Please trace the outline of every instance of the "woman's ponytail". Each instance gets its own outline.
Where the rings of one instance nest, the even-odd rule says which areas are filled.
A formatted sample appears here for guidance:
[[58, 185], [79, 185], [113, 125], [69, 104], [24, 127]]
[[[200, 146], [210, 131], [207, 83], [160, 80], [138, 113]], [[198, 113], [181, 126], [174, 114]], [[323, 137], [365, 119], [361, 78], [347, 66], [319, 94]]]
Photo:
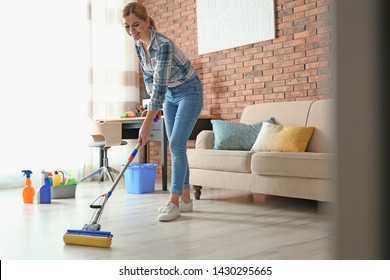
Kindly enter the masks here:
[[150, 21], [149, 27], [156, 29], [156, 24], [154, 20], [154, 19], [149, 16], [149, 23]]

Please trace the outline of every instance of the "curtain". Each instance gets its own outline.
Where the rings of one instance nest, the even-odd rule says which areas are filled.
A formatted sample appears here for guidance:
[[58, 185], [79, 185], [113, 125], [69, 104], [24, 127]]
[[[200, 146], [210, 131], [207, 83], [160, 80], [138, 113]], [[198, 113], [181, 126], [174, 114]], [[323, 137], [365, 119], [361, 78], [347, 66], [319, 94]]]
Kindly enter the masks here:
[[[88, 6], [89, 48], [90, 52], [89, 61], [89, 82], [88, 113], [93, 119], [118, 118], [123, 113], [127, 111], [135, 111], [136, 106], [139, 102], [138, 69], [139, 68], [132, 40], [124, 30], [121, 13], [123, 8], [130, 0], [88, 0]], [[125, 162], [137, 141], [129, 141], [127, 146], [112, 147], [109, 151], [109, 165], [117, 169], [121, 169], [121, 164]], [[84, 171], [84, 175], [89, 173], [98, 168], [99, 160], [99, 150], [95, 148], [91, 148], [87, 156]]]
[[[88, 115], [97, 118], [116, 116], [132, 108], [138, 100], [137, 71], [138, 67], [131, 40], [125, 33], [121, 24], [121, 9], [129, 1], [111, 0], [71, 0], [67, 1], [51, 0], [36, 0], [34, 1], [1, 1], [0, 6], [0, 34], [1, 38], [0, 51], [0, 145], [1, 149], [0, 188], [23, 187], [25, 180], [21, 170], [28, 169], [33, 171], [32, 180], [34, 187], [39, 188], [41, 184], [41, 171], [61, 170], [78, 179], [91, 169], [98, 167], [99, 161], [97, 157], [93, 158], [93, 149], [87, 146], [91, 124]], [[110, 163], [121, 164], [128, 156], [127, 152], [119, 147]]]
[[81, 141], [85, 129], [83, 118], [86, 114], [87, 70], [87, 46], [86, 3], [82, 1], [34, 0], [36, 1], [2, 1], [0, 5], [0, 32], [1, 36], [0, 53], [0, 145], [1, 149], [0, 188], [24, 187], [25, 180], [21, 170], [26, 169], [33, 171], [31, 178], [35, 188], [40, 187], [42, 169], [50, 171], [58, 170], [71, 172], [73, 176], [77, 176], [84, 163], [85, 142]]

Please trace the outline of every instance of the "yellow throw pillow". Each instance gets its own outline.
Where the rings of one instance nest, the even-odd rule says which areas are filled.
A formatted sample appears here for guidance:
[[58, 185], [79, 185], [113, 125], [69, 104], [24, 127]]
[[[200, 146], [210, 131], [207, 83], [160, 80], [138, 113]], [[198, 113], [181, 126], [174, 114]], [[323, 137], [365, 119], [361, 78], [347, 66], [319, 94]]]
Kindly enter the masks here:
[[304, 152], [309, 142], [314, 130], [314, 127], [290, 126], [286, 126], [268, 123], [264, 122], [256, 140], [251, 150], [254, 151], [284, 152]]

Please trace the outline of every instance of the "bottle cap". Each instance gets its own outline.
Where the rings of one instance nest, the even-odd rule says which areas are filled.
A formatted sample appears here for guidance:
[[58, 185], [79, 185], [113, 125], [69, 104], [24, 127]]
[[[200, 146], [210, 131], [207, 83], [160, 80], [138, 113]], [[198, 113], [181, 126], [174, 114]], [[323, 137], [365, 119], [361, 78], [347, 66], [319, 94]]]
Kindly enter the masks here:
[[30, 178], [30, 176], [33, 172], [29, 170], [22, 170], [23, 174], [24, 172], [23, 176], [27, 176], [25, 177]]

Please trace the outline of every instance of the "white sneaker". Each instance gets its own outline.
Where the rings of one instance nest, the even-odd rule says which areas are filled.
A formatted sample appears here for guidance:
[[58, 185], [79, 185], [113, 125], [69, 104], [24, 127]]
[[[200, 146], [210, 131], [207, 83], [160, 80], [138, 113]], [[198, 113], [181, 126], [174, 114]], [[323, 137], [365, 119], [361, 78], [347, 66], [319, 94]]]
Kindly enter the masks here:
[[182, 201], [181, 197], [179, 200], [179, 207], [181, 212], [189, 212], [193, 211], [193, 201], [192, 198], [190, 202], [186, 202]]
[[160, 222], [167, 221], [171, 221], [181, 216], [180, 210], [174, 203], [170, 202], [168, 202], [163, 208], [158, 218]]
[[[193, 201], [191, 198], [191, 201], [186, 203], [187, 202], [182, 201], [181, 197], [179, 200], [179, 206], [180, 212], [189, 212], [193, 211]], [[161, 214], [165, 206], [165, 205], [158, 208], [158, 213]]]

